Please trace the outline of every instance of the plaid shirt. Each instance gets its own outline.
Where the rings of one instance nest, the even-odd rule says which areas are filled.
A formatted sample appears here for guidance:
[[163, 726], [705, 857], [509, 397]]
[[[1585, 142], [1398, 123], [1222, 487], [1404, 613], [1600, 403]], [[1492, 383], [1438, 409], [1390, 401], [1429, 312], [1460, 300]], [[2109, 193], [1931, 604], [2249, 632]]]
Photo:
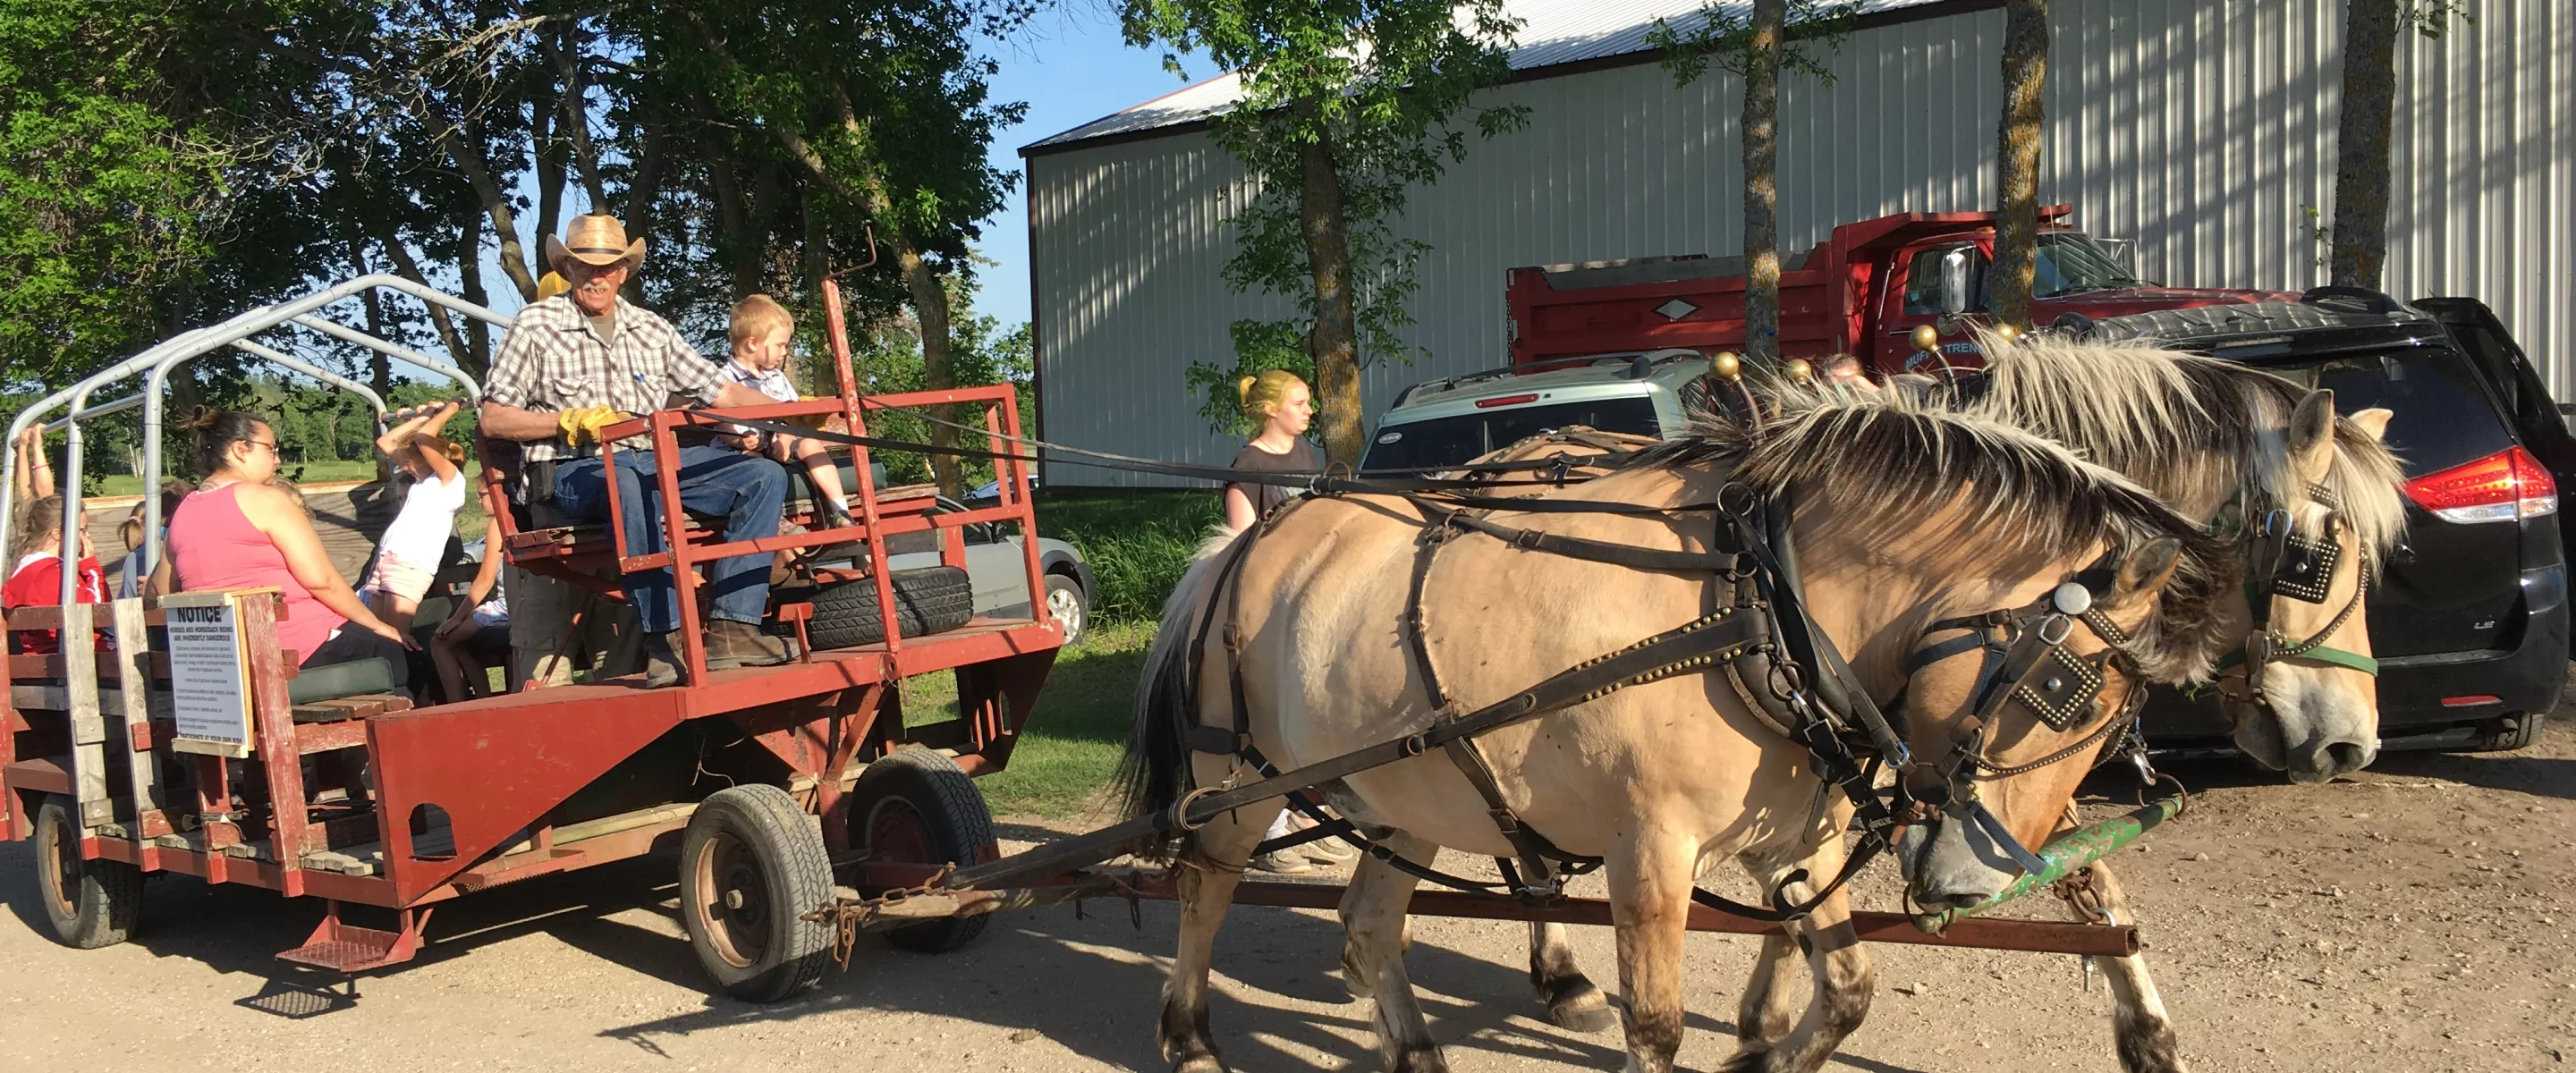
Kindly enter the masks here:
[[[715, 367], [685, 342], [665, 319], [618, 298], [613, 339], [602, 341], [569, 295], [560, 295], [522, 308], [496, 357], [485, 384], [485, 400], [535, 411], [552, 412], [603, 404], [640, 416], [665, 407], [672, 393], [684, 394], [712, 404], [726, 382]], [[557, 438], [524, 443], [524, 458], [532, 462], [594, 455], [596, 447], [570, 448]], [[631, 437], [618, 442], [619, 450], [650, 449], [646, 437]]]

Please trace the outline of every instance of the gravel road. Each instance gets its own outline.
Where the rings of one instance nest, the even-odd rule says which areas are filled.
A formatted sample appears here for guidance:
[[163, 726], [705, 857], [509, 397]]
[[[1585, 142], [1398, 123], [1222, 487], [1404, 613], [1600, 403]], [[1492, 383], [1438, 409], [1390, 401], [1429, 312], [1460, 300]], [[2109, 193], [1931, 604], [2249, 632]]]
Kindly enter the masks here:
[[[1138, 931], [1121, 903], [1015, 913], [963, 953], [920, 957], [870, 942], [816, 994], [771, 1008], [706, 997], [672, 912], [673, 862], [666, 856], [540, 879], [440, 908], [418, 961], [360, 981], [355, 1002], [323, 996], [322, 980], [272, 959], [312, 930], [320, 907], [174, 876], [149, 883], [143, 932], [129, 945], [89, 953], [60, 948], [46, 935], [25, 843], [0, 846], [0, 1069], [735, 1070], [1158, 1070], [1150, 1033], [1174, 916], [1170, 905], [1146, 904]], [[2119, 860], [2187, 1054], [2197, 1070], [2462, 1070], [2566, 1068], [2576, 1037], [2576, 732], [2560, 721], [2533, 750], [2505, 756], [2388, 755], [2358, 779], [2297, 789], [2229, 762], [2179, 767], [2197, 793], [2195, 809]], [[1880, 946], [1877, 1006], [1833, 1069], [1965, 1072], [2036, 1060], [2053, 1069], [2113, 1070], [2104, 993], [2086, 993], [2074, 958]], [[1239, 907], [1223, 940], [1214, 1022], [1231, 1060], [1244, 1071], [1379, 1066], [1364, 1005], [1349, 1002], [1335, 974], [1340, 933], [1324, 912]], [[1617, 1035], [1573, 1035], [1544, 1024], [1526, 990], [1521, 930], [1497, 923], [1417, 920], [1410, 966], [1453, 1065], [1461, 1071], [1619, 1068]], [[1706, 1069], [1729, 1053], [1732, 1012], [1754, 948], [1749, 939], [1692, 936], [1693, 1017], [1681, 1060]], [[1580, 961], [1616, 991], [1607, 929], [1575, 929]], [[1892, 906], [1890, 878], [1874, 873], [1862, 904]], [[1049, 826], [1005, 825], [1015, 842], [1049, 837]]]

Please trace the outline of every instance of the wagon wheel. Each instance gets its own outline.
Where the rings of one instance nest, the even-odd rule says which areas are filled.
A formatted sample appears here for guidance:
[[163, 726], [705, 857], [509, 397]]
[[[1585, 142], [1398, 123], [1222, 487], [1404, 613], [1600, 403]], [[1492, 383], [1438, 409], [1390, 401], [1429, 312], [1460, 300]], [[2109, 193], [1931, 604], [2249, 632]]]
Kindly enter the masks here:
[[[870, 764], [862, 773], [850, 796], [851, 831], [863, 838], [870, 859], [911, 864], [971, 864], [995, 856], [996, 840], [989, 807], [973, 782], [947, 755], [926, 749], [905, 749]], [[891, 930], [885, 937], [898, 948], [925, 953], [949, 952], [965, 945], [984, 931], [988, 917], [979, 915], [927, 922]]]
[[713, 981], [731, 997], [758, 1003], [776, 1002], [818, 982], [829, 959], [833, 932], [829, 925], [801, 919], [835, 898], [828, 851], [817, 826], [786, 791], [766, 784], [749, 784], [718, 791], [698, 806], [684, 835], [680, 866], [680, 915], [693, 951]]
[[61, 796], [44, 794], [34, 816], [34, 852], [41, 903], [58, 942], [77, 949], [95, 949], [126, 942], [135, 926], [142, 897], [142, 873], [135, 865], [103, 858], [83, 860], [80, 855], [81, 830], [72, 822], [70, 806]]

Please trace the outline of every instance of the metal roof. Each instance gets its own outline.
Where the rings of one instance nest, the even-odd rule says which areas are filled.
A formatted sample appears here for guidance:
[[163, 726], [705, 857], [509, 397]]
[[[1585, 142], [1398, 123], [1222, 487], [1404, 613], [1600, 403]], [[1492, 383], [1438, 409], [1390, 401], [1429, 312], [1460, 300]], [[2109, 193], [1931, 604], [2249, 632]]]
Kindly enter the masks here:
[[[1653, 51], [1645, 39], [1658, 20], [1666, 20], [1678, 30], [1694, 29], [1703, 23], [1701, 0], [1504, 0], [1507, 11], [1522, 22], [1509, 63], [1515, 72]], [[1196, 122], [1227, 111], [1242, 97], [1239, 75], [1231, 71], [1022, 147], [1022, 154], [1101, 138], [1139, 133]], [[1862, 0], [1858, 14], [1871, 15], [1947, 2], [1943, 0]], [[1715, 5], [1740, 18], [1751, 8], [1749, 1]]]

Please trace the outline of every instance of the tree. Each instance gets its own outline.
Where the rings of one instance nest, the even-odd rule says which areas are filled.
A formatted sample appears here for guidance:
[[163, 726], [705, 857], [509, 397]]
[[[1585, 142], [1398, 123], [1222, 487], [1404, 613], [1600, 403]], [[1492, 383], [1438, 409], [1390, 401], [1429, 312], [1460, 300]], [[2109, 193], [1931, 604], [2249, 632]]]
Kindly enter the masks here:
[[1665, 50], [1664, 66], [1680, 86], [1689, 84], [1706, 72], [1713, 56], [1744, 81], [1740, 131], [1743, 174], [1746, 358], [1766, 364], [1778, 361], [1779, 285], [1781, 266], [1778, 248], [1777, 129], [1780, 77], [1784, 66], [1832, 85], [1833, 75], [1820, 56], [1790, 41], [1793, 34], [1837, 50], [1857, 14], [1858, 5], [1847, 0], [1754, 0], [1747, 18], [1711, 5], [1700, 10], [1696, 27], [1686, 32], [1659, 18], [1646, 43]]
[[1410, 268], [1426, 247], [1393, 232], [1411, 187], [1436, 181], [1448, 164], [1463, 159], [1469, 129], [1488, 137], [1526, 124], [1526, 108], [1504, 105], [1469, 108], [1473, 93], [1508, 76], [1507, 47], [1518, 25], [1495, 0], [1328, 0], [1313, 4], [1270, 5], [1233, 0], [1122, 0], [1122, 20], [1129, 43], [1200, 51], [1241, 78], [1242, 99], [1214, 122], [1216, 138], [1261, 184], [1254, 202], [1237, 208], [1240, 245], [1224, 271], [1230, 287], [1294, 296], [1302, 316], [1289, 322], [1242, 321], [1233, 325], [1235, 368], [1193, 365], [1188, 382], [1209, 394], [1211, 411], [1228, 412], [1238, 376], [1284, 363], [1280, 340], [1294, 337], [1311, 372], [1327, 463], [1354, 467], [1364, 451], [1360, 354], [1409, 361], [1412, 351], [1397, 334], [1413, 321], [1402, 306], [1415, 287]]
[[2007, 0], [2002, 55], [2003, 110], [1999, 126], [1997, 167], [2000, 198], [1997, 225], [1996, 259], [1987, 274], [1993, 323], [2022, 329], [2030, 327], [2038, 238], [2038, 170], [2044, 111], [2044, 93], [2049, 46], [2048, 0]]
[[2386, 253], [2390, 182], [2390, 142], [2395, 94], [2394, 53], [2400, 30], [2410, 26], [2428, 40], [2441, 37], [2451, 16], [2475, 22], [2462, 0], [2346, 0], [2334, 206], [2328, 267], [2331, 284], [2380, 290]]

